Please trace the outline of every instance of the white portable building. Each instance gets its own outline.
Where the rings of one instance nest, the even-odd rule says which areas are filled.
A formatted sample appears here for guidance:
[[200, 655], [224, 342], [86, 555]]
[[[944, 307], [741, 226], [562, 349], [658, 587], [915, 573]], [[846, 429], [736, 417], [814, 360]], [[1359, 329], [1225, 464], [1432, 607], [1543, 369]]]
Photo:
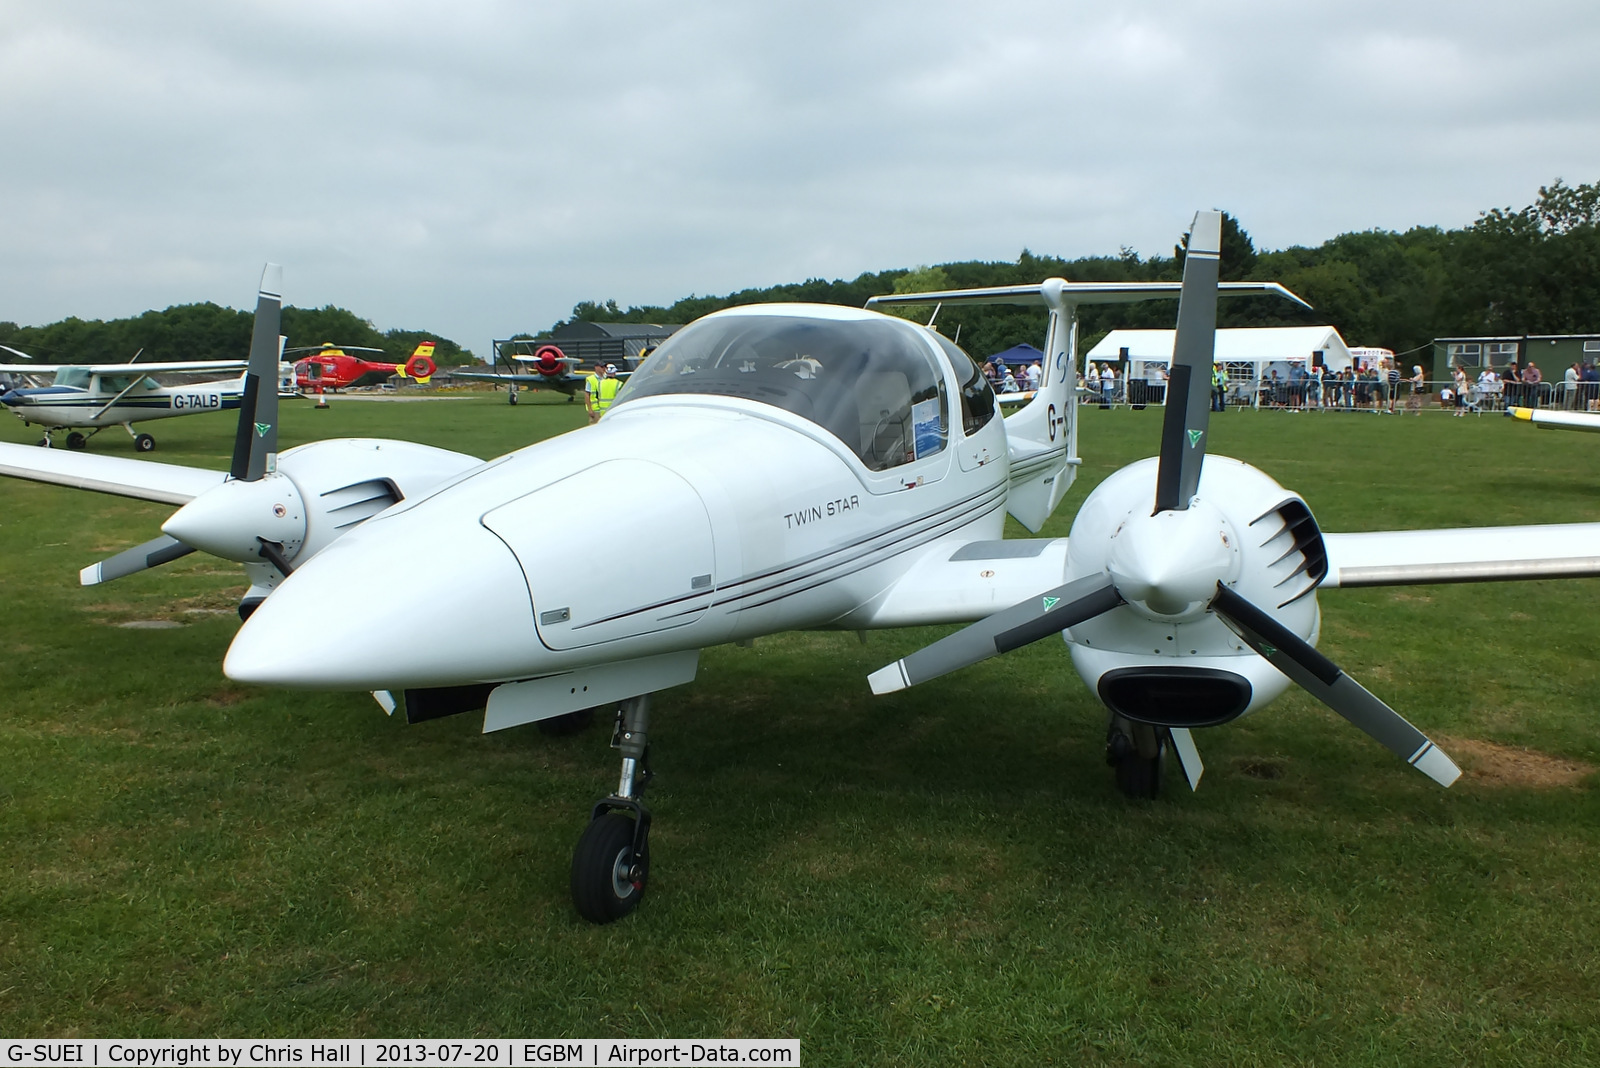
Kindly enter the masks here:
[[[1218, 329], [1215, 338], [1215, 360], [1226, 368], [1230, 382], [1242, 386], [1270, 379], [1274, 370], [1285, 380], [1294, 366], [1310, 367], [1315, 353], [1321, 353], [1322, 366], [1337, 372], [1353, 366], [1351, 352], [1335, 328], [1326, 326]], [[1163, 372], [1172, 360], [1175, 329], [1124, 329], [1111, 331], [1084, 356], [1085, 363], [1122, 362], [1128, 381], [1153, 380], [1152, 371]]]

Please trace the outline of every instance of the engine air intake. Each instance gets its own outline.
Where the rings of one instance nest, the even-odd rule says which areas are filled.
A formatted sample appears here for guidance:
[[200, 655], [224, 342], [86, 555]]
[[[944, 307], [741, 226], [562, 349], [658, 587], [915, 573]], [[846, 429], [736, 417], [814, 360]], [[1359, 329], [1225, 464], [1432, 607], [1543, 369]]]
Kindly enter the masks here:
[[1249, 681], [1240, 675], [1219, 669], [1187, 667], [1139, 667], [1114, 669], [1101, 676], [1097, 687], [1100, 698], [1113, 712], [1135, 722], [1156, 726], [1193, 728], [1219, 725], [1237, 718], [1250, 704], [1253, 692]]

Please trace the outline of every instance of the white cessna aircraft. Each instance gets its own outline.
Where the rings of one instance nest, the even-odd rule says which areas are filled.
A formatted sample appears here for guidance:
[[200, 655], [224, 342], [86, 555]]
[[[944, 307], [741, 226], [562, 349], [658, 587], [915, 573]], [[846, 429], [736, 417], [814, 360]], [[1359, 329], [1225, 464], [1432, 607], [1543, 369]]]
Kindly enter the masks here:
[[[152, 376], [158, 374], [196, 374], [226, 370], [243, 371], [247, 364], [241, 360], [215, 360], [78, 365], [26, 364], [0, 365], [0, 375], [54, 376], [48, 386], [16, 385], [0, 393], [0, 402], [27, 425], [45, 429], [39, 446], [52, 447], [54, 432], [67, 429], [65, 444], [72, 450], [85, 449], [88, 439], [106, 427], [121, 426], [129, 432], [137, 452], [151, 452], [157, 443], [151, 434], [134, 431], [133, 423], [239, 408], [244, 388], [244, 377], [165, 387]], [[280, 368], [278, 390], [293, 390], [292, 373], [286, 381]]]
[[[1063, 633], [1075, 668], [1108, 709], [1108, 754], [1125, 793], [1153, 796], [1169, 748], [1194, 786], [1203, 770], [1190, 733], [1260, 709], [1294, 681], [1421, 771], [1447, 786], [1459, 771], [1420, 731], [1317, 652], [1319, 588], [1600, 574], [1600, 524], [1324, 535], [1304, 500], [1252, 466], [1206, 452], [1216, 292], [1287, 293], [1273, 284], [1216, 285], [1220, 215], [1201, 212], [1190, 237], [1160, 455], [1119, 470], [1087, 497], [1068, 538], [1001, 540], [1005, 512], [1036, 531], [1060, 502], [1078, 467], [1073, 374], [1078, 306], [1177, 295], [1174, 283], [1067, 283], [878, 298], [874, 304], [978, 301], [1040, 305], [1050, 310], [1045, 384], [1030, 404], [1001, 420], [991, 391], [968, 355], [928, 328], [872, 311], [808, 305], [747, 306], [712, 314], [679, 331], [637, 370], [600, 423], [484, 463], [376, 515], [298, 567], [241, 627], [223, 667], [234, 680], [296, 688], [402, 691], [411, 721], [485, 707], [485, 731], [580, 714], [589, 707], [620, 703], [615, 740], [622, 763], [617, 791], [595, 803], [571, 863], [574, 906], [595, 923], [621, 918], [640, 901], [648, 880], [650, 813], [644, 806], [651, 692], [693, 680], [700, 648], [789, 629], [972, 624], [871, 676], [872, 690], [887, 693], [1047, 636]], [[649, 548], [609, 564], [603, 582], [585, 568], [549, 568], [548, 544], [599, 540], [618, 529], [649, 530]], [[272, 540], [249, 488], [205, 522], [240, 546]], [[458, 550], [432, 566], [396, 576], [385, 546], [446, 543]], [[396, 659], [385, 636], [409, 626], [437, 639]], [[331, 629], [345, 637], [333, 650], [298, 640]], [[184, 537], [199, 545], [199, 522]]]

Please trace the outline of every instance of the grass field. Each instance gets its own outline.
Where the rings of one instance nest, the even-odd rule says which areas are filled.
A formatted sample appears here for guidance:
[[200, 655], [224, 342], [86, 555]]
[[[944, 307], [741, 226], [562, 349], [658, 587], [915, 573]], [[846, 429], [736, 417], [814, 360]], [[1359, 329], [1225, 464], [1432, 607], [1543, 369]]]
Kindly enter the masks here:
[[[0, 479], [0, 753], [0, 1034], [16, 1036], [798, 1036], [809, 1064], [1567, 1064], [1600, 1062], [1600, 735], [1596, 725], [1598, 581], [1326, 592], [1322, 650], [1452, 751], [1468, 774], [1446, 792], [1298, 692], [1244, 722], [1197, 734], [1209, 771], [1193, 796], [1172, 769], [1161, 800], [1133, 805], [1116, 793], [1102, 758], [1103, 714], [1052, 640], [887, 699], [870, 697], [864, 676], [939, 632], [799, 633], [704, 652], [698, 681], [656, 701], [651, 890], [633, 917], [603, 929], [579, 921], [567, 900], [567, 864], [590, 803], [616, 783], [605, 729], [555, 741], [527, 728], [483, 736], [473, 715], [410, 726], [385, 718], [367, 696], [282, 694], [237, 686], [220, 675], [243, 579], [237, 569], [201, 555], [102, 587], [79, 588], [77, 568], [152, 536], [170, 508]], [[1232, 412], [1213, 421], [1212, 450], [1252, 461], [1306, 496], [1327, 531], [1600, 519], [1600, 437], [1536, 431], [1503, 419]], [[482, 397], [448, 402], [286, 407], [282, 443], [346, 434], [400, 436], [488, 456], [583, 424], [581, 404]], [[1083, 476], [1046, 534], [1065, 535], [1083, 494], [1120, 464], [1155, 450], [1160, 413], [1087, 410]], [[233, 435], [227, 415], [153, 423], [158, 460], [224, 466]], [[125, 434], [112, 430], [90, 448], [132, 456]], [[614, 544], [648, 551], [649, 531], [618, 531]], [[182, 627], [132, 630], [115, 624], [159, 618]], [[395, 655], [431, 635], [395, 632]], [[8, 419], [0, 437], [36, 437]]]

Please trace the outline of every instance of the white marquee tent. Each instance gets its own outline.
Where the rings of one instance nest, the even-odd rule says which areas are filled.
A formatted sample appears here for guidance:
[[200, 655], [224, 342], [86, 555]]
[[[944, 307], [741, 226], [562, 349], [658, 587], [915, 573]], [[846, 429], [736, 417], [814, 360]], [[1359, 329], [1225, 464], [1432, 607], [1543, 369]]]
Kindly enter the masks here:
[[[1230, 382], [1254, 392], [1254, 383], [1271, 378], [1274, 370], [1285, 380], [1294, 366], [1309, 366], [1313, 353], [1321, 352], [1323, 365], [1334, 372], [1353, 366], [1352, 354], [1336, 329], [1330, 326], [1217, 329], [1214, 358], [1226, 368]], [[1172, 359], [1175, 330], [1166, 329], [1114, 329], [1085, 355], [1085, 362], [1124, 364], [1122, 372], [1130, 381], [1156, 381]]]

